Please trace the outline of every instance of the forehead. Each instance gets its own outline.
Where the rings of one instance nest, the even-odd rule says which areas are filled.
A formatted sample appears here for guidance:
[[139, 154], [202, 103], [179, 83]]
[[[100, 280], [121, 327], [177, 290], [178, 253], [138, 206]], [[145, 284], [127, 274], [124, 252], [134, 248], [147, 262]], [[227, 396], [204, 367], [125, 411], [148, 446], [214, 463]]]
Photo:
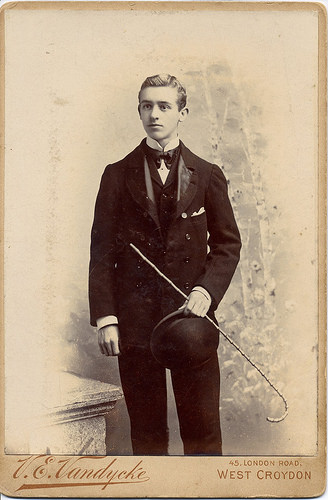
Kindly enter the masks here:
[[159, 102], [167, 102], [173, 104], [177, 104], [178, 96], [177, 88], [167, 87], [146, 87], [141, 91], [140, 96], [140, 102], [144, 101]]

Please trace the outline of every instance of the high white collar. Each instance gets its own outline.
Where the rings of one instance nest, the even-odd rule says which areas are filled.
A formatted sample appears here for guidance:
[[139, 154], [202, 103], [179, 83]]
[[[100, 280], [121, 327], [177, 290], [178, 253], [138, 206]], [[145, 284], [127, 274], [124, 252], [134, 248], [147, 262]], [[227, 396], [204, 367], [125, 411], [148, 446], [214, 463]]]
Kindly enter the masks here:
[[170, 150], [174, 149], [179, 146], [179, 138], [178, 136], [170, 141], [163, 149], [159, 143], [155, 140], [148, 136], [147, 136], [146, 140], [146, 144], [151, 148], [162, 152], [166, 152]]

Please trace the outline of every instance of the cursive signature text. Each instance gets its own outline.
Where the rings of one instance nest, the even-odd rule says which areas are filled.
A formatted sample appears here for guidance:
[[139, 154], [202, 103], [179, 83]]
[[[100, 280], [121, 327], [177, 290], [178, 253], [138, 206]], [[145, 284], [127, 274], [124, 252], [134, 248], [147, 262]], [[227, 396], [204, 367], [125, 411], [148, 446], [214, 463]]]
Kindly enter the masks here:
[[131, 467], [125, 467], [120, 465], [120, 459], [109, 457], [96, 457], [84, 456], [64, 458], [59, 456], [47, 455], [32, 455], [18, 460], [18, 467], [14, 472], [12, 477], [16, 480], [24, 480], [23, 484], [15, 491], [30, 489], [53, 488], [79, 486], [98, 486], [105, 490], [109, 485], [120, 484], [143, 483], [150, 479], [143, 465], [143, 460], [139, 460], [136, 464]]

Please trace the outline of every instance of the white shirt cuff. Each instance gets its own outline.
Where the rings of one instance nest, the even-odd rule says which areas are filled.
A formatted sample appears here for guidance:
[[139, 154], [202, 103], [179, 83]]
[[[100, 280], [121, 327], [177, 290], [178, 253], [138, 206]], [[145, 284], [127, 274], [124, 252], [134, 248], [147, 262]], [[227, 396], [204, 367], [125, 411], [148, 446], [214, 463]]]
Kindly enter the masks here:
[[118, 319], [116, 316], [112, 315], [108, 315], [97, 319], [96, 324], [97, 322], [97, 331], [102, 328], [106, 326], [113, 325], [117, 325], [118, 323]]
[[212, 300], [211, 296], [207, 290], [200, 286], [196, 286], [191, 290], [194, 291], [198, 291], [202, 293], [207, 299], [210, 303]]

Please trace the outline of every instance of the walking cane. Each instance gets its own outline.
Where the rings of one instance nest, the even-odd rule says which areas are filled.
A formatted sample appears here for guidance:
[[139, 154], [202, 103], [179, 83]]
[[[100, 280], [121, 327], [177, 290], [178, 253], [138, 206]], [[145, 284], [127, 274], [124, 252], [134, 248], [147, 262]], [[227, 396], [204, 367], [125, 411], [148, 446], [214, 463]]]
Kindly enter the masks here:
[[[280, 422], [284, 420], [288, 414], [288, 406], [287, 402], [285, 398], [282, 394], [264, 373], [237, 344], [206, 314], [205, 318], [212, 323], [215, 327], [234, 348], [255, 368], [282, 400], [284, 404], [285, 410], [284, 414], [278, 418], [266, 417], [267, 421], [274, 423]], [[130, 243], [130, 245], [134, 251], [138, 253], [142, 259], [146, 262], [164, 279], [181, 295], [186, 299], [189, 297], [185, 294], [164, 274], [146, 257], [143, 254], [136, 246]]]

